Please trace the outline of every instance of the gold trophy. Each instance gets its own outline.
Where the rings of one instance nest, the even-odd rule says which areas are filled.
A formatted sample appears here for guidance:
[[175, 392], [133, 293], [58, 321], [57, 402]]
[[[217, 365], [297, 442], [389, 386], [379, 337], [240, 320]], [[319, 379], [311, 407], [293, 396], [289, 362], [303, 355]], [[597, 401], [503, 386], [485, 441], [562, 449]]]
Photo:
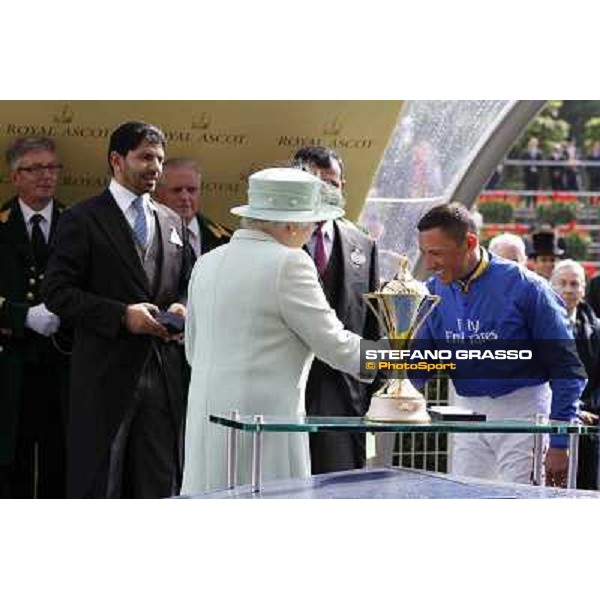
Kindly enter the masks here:
[[[403, 256], [400, 260], [398, 272], [394, 278], [383, 285], [378, 292], [362, 294], [369, 308], [375, 315], [389, 341], [391, 350], [408, 350], [411, 342], [426, 319], [441, 300], [439, 296], [431, 295], [425, 285], [412, 277], [408, 268], [408, 259]], [[372, 396], [369, 410], [366, 415], [367, 419], [375, 421], [428, 422], [430, 418], [427, 412], [426, 402], [423, 396], [411, 383], [406, 376], [405, 372], [401, 371], [398, 378], [388, 380], [383, 387]]]

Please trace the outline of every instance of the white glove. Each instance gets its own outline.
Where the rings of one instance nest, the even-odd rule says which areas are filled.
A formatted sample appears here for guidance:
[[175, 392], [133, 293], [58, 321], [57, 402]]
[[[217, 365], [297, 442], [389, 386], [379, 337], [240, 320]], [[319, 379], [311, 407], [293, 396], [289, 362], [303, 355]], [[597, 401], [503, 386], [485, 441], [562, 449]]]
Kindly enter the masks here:
[[41, 335], [46, 337], [56, 333], [60, 326], [60, 319], [46, 308], [45, 304], [42, 303], [32, 307], [28, 310], [25, 322], [26, 327], [27, 327]]

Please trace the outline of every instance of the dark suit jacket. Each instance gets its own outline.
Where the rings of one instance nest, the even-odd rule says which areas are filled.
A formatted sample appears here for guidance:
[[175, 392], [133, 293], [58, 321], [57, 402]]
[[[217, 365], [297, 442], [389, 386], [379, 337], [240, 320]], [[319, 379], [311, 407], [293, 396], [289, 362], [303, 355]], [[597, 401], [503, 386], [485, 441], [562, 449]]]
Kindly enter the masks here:
[[198, 222], [201, 238], [201, 254], [204, 254], [225, 243], [229, 242], [231, 235], [231, 231], [219, 224], [209, 219], [205, 216], [199, 213], [196, 217]]
[[163, 369], [168, 378], [174, 420], [183, 421], [185, 406], [185, 391], [181, 372], [172, 372], [171, 365], [181, 366], [182, 354], [179, 344], [163, 344], [150, 336], [129, 334], [123, 324], [127, 304], [151, 302], [163, 309], [184, 298], [189, 275], [186, 271], [183, 247], [171, 241], [172, 231], [176, 231], [180, 239], [184, 239], [181, 219], [171, 210], [159, 204], [155, 205], [156, 235], [160, 236], [162, 251], [159, 256], [157, 283], [152, 289], [137, 253], [130, 227], [110, 192], [106, 189], [102, 194], [74, 206], [63, 214], [46, 274], [44, 292], [48, 308], [74, 327], [70, 393], [72, 398], [68, 434], [68, 460], [67, 471], [69, 496], [82, 497], [88, 492], [100, 463], [106, 459], [119, 426], [132, 403], [136, 385], [143, 366], [156, 344], [160, 344]]
[[[66, 359], [55, 350], [50, 339], [39, 335], [25, 327], [27, 312], [30, 307], [42, 302], [40, 291], [41, 281], [44, 275], [36, 270], [31, 245], [24, 218], [17, 199], [13, 198], [4, 204], [0, 213], [0, 464], [12, 462], [16, 438], [18, 413], [26, 365], [37, 360], [51, 361], [57, 369], [66, 368]], [[49, 242], [53, 240], [62, 206], [54, 200]]]
[[600, 275], [596, 275], [596, 276], [589, 280], [587, 287], [585, 300], [592, 308], [597, 316], [600, 318]]
[[[342, 284], [336, 295], [336, 302], [332, 307], [346, 328], [368, 339], [376, 339], [380, 337], [379, 326], [375, 317], [368, 308], [362, 297], [363, 293], [375, 291], [378, 287], [379, 281], [377, 250], [375, 241], [361, 231], [352, 223], [343, 219], [339, 219], [334, 222], [335, 235], [334, 246], [338, 245], [341, 252], [341, 272], [334, 276]], [[368, 386], [359, 382], [355, 378], [333, 369], [315, 358], [309, 377], [306, 394], [307, 413], [313, 415], [335, 415], [362, 416], [368, 411], [370, 400]]]
[[[539, 189], [541, 182], [541, 176], [542, 168], [536, 165], [527, 165], [523, 167], [524, 186], [526, 190]], [[521, 158], [525, 160], [543, 160], [543, 154], [538, 150], [535, 152], [530, 152], [527, 148], [522, 155]]]

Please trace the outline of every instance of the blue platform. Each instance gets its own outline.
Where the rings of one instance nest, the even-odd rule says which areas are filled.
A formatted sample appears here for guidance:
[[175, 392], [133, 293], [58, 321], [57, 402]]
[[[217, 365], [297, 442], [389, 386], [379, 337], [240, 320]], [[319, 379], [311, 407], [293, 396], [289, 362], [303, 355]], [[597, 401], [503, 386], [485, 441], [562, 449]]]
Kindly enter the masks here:
[[241, 486], [233, 489], [194, 496], [194, 498], [211, 499], [409, 499], [464, 499], [501, 498], [512, 499], [593, 498], [600, 499], [600, 492], [539, 487], [521, 484], [508, 484], [402, 468], [381, 468], [374, 469], [347, 471], [313, 476], [306, 479], [292, 479], [264, 483], [260, 492], [252, 493], [249, 485]]

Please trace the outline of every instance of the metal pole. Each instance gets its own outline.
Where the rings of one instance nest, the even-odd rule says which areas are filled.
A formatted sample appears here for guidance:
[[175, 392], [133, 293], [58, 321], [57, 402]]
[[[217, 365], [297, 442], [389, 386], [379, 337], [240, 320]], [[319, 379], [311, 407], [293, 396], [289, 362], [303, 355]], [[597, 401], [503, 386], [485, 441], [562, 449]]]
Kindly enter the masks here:
[[[227, 435], [227, 488], [231, 489], [237, 486], [237, 453], [238, 431], [235, 427], [229, 427]], [[233, 409], [230, 413], [230, 419], [236, 422], [239, 418], [239, 411]]]
[[[579, 433], [576, 432], [569, 434], [569, 457], [567, 479], [567, 489], [575, 489], [577, 484], [578, 456]], [[579, 420], [576, 418], [571, 420], [571, 424], [579, 424]]]
[[263, 415], [254, 415], [254, 422], [257, 426], [257, 428], [253, 435], [252, 466], [252, 470], [251, 485], [253, 493], [259, 492], [261, 488], [262, 470], [262, 432], [260, 426], [263, 422]]
[[[542, 433], [534, 433], [534, 446], [533, 469], [533, 485], [543, 486], [544, 484], [543, 470], [544, 464], [543, 456], [544, 434]], [[536, 414], [535, 421], [536, 425], [543, 425], [546, 421], [546, 416], [543, 414]]]

